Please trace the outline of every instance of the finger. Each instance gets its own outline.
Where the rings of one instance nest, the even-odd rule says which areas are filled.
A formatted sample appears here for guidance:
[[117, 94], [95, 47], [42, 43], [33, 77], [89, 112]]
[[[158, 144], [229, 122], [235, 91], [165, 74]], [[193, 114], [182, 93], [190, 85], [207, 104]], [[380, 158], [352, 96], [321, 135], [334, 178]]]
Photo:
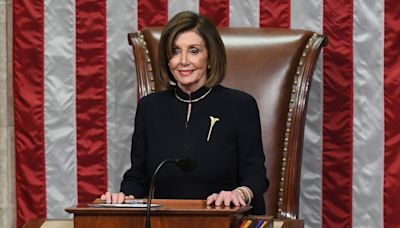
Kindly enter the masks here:
[[239, 198], [238, 197], [236, 193], [234, 192], [232, 192], [232, 202], [236, 207], [240, 206]]
[[132, 200], [136, 198], [132, 195], [127, 195], [129, 196], [125, 196], [125, 200]]
[[105, 199], [105, 194], [102, 194], [100, 197], [101, 200], [104, 201], [105, 201], [106, 197]]
[[118, 194], [120, 193], [112, 193], [111, 199], [112, 197], [112, 202], [113, 204], [118, 203]]
[[215, 203], [216, 198], [217, 200], [218, 194], [217, 193], [213, 193], [213, 194], [207, 197], [207, 205], [211, 205], [214, 201]]
[[117, 203], [123, 203], [125, 199], [125, 194], [121, 192], [117, 194], [119, 195], [118, 196]]
[[207, 198], [207, 203], [205, 204], [210, 205], [211, 205], [214, 200], [212, 199], [214, 199], [213, 195], [209, 195]]
[[110, 192], [106, 192], [105, 197], [106, 203], [108, 203], [108, 204], [112, 202], [111, 195], [111, 193]]
[[221, 205], [217, 205], [217, 200], [219, 196], [219, 194], [215, 193], [213, 195], [213, 201], [215, 205], [215, 206], [219, 206]]
[[132, 195], [127, 195], [129, 196], [125, 196], [125, 200], [124, 203], [134, 203], [134, 201], [135, 197]]
[[224, 200], [224, 205], [227, 207], [229, 207], [232, 201], [232, 195], [229, 193], [225, 195]]
[[238, 199], [241, 206], [245, 206], [248, 204], [246, 204], [242, 195], [239, 191], [240, 190], [234, 190], [235, 193]]
[[226, 193], [225, 191], [221, 191], [218, 195], [215, 201], [215, 205], [217, 206], [221, 206], [222, 203], [225, 197]]

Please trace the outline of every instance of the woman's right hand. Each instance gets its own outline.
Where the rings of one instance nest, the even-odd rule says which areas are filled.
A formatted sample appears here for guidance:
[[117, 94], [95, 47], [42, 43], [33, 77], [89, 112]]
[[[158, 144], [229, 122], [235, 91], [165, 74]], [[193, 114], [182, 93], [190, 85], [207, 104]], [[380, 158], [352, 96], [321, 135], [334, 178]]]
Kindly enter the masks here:
[[134, 198], [134, 196], [132, 195], [127, 196], [123, 193], [122, 192], [116, 193], [107, 192], [104, 194], [102, 194], [100, 198], [104, 201], [109, 204], [111, 203], [113, 204], [117, 204], [124, 203], [125, 200], [133, 200]]

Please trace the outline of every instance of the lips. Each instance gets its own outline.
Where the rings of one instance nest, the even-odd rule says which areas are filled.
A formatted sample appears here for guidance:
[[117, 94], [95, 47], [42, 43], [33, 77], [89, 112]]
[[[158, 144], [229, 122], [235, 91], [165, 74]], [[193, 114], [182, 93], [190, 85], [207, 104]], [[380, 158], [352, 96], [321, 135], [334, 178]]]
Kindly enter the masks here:
[[179, 70], [180, 75], [183, 76], [189, 76], [195, 71], [193, 70]]

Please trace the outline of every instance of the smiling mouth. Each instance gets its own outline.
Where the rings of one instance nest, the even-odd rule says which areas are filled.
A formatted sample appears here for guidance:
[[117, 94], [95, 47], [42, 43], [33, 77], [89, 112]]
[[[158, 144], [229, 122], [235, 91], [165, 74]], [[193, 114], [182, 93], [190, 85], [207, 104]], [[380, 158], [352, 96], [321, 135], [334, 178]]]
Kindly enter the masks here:
[[191, 75], [194, 71], [195, 70], [179, 70], [179, 73], [183, 76], [187, 76]]

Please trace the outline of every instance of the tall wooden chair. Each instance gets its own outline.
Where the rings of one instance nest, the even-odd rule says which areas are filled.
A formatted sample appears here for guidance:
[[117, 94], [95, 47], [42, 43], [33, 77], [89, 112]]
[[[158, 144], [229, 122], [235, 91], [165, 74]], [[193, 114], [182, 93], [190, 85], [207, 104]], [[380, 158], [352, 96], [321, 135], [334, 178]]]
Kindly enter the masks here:
[[[254, 96], [258, 103], [262, 127], [263, 143], [266, 160], [267, 175], [271, 185], [265, 194], [265, 202], [267, 210], [267, 215], [272, 215], [277, 218], [284, 218], [297, 219], [299, 208], [299, 196], [302, 150], [307, 102], [311, 80], [322, 47], [327, 44], [327, 37], [309, 31], [286, 29], [252, 28], [220, 28], [220, 33], [225, 45], [228, 59], [227, 74], [222, 84], [226, 86], [242, 90]], [[141, 97], [153, 92], [163, 90], [159, 81], [159, 72], [157, 68], [158, 42], [163, 28], [149, 27], [137, 32], [128, 34], [129, 43], [132, 47], [135, 59], [137, 81], [139, 96]]]

